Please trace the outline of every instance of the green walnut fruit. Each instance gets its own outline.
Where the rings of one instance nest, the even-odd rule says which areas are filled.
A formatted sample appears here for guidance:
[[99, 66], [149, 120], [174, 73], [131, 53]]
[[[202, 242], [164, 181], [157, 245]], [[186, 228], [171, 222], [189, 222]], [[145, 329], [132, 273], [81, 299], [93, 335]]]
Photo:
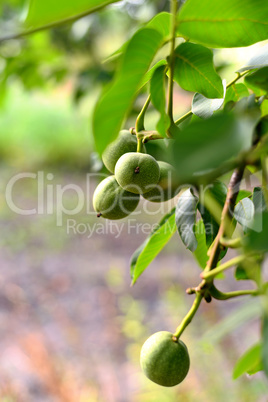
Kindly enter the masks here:
[[180, 340], [174, 341], [172, 333], [165, 331], [161, 331], [154, 334], [147, 339], [142, 347], [141, 352], [140, 361], [141, 367], [146, 376], [152, 381], [160, 385], [167, 387], [172, 387], [182, 382], [188, 373], [190, 365], [190, 361], [188, 351], [186, 345]]
[[[136, 152], [137, 148], [137, 140], [136, 136], [131, 134], [128, 130], [121, 130], [116, 140], [109, 144], [105, 150], [102, 155], [102, 159], [105, 166], [111, 173], [114, 173], [116, 163], [121, 156], [126, 153], [131, 152]], [[144, 144], [141, 152], [146, 152]]]
[[115, 169], [115, 176], [120, 186], [129, 191], [133, 193], [140, 194], [145, 193], [149, 191], [158, 183], [160, 175], [160, 170], [159, 166], [157, 162], [151, 155], [140, 153], [135, 152], [130, 152], [125, 154], [120, 157], [116, 164]]
[[120, 187], [116, 180], [115, 176], [110, 176], [101, 181], [95, 190], [93, 197], [93, 205], [94, 209], [97, 213], [97, 217], [101, 216], [105, 218], [114, 220], [123, 218], [127, 216], [134, 211], [138, 204], [140, 196], [129, 192]]
[[160, 177], [159, 181], [155, 187], [151, 190], [143, 195], [145, 199], [154, 202], [163, 202], [168, 200], [174, 197], [178, 192], [179, 188], [176, 184], [175, 176], [176, 172], [174, 167], [168, 163], [161, 161], [157, 161], [160, 168]]

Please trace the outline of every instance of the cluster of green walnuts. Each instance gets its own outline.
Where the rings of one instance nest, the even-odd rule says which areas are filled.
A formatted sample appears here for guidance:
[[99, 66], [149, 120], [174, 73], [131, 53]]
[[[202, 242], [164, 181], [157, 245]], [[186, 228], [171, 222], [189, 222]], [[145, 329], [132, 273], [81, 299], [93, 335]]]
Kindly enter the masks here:
[[[122, 130], [117, 139], [108, 146], [102, 156], [103, 162], [106, 167], [113, 175], [109, 176], [100, 182], [93, 195], [93, 206], [98, 215], [111, 220], [124, 218], [137, 208], [141, 194], [146, 199], [153, 202], [161, 202], [169, 200], [177, 194], [179, 189], [176, 184], [175, 168], [167, 162], [159, 161], [147, 153], [143, 143], [141, 152], [137, 152], [137, 137], [126, 130]], [[188, 351], [184, 343], [169, 332], [162, 331], [154, 334], [148, 338], [142, 347], [140, 361], [142, 370], [149, 379], [162, 386], [170, 387], [179, 384], [186, 376], [189, 370], [190, 362]]]
[[95, 191], [93, 197], [93, 206], [99, 217], [115, 220], [124, 218], [133, 212], [136, 208], [139, 202], [141, 194], [145, 199], [154, 202], [161, 202], [166, 201], [174, 197], [177, 192], [174, 167], [168, 163], [163, 161], [158, 161], [152, 156], [146, 153], [146, 148], [142, 143], [141, 152], [137, 152], [137, 137], [126, 130], [122, 130], [119, 134], [118, 138], [107, 147], [102, 156], [103, 162], [106, 167], [113, 175], [109, 176], [100, 182]]

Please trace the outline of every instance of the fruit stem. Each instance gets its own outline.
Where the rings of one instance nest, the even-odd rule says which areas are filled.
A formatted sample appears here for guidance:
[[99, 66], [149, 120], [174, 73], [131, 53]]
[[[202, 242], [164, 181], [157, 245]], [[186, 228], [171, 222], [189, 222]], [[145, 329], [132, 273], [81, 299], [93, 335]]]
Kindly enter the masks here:
[[252, 296], [256, 296], [262, 293], [260, 291], [256, 289], [246, 290], [240, 290], [236, 291], [228, 292], [227, 293], [219, 291], [213, 284], [210, 288], [210, 293], [212, 297], [218, 300], [225, 300], [236, 297], [241, 296], [251, 295]]
[[239, 248], [242, 247], [242, 239], [240, 238], [230, 239], [222, 236], [220, 239], [220, 242], [222, 246], [235, 249], [235, 248]]
[[139, 137], [138, 135], [137, 140], [137, 152], [140, 153], [142, 152], [142, 146], [143, 144], [142, 137]]
[[144, 120], [145, 114], [147, 110], [150, 103], [151, 97], [150, 95], [149, 95], [146, 100], [138, 116], [137, 117], [136, 121], [135, 126], [136, 133], [138, 133], [143, 130], [145, 129], [144, 126]]
[[232, 267], [241, 263], [248, 259], [249, 255], [239, 255], [222, 264], [216, 268], [215, 267], [212, 271], [206, 272], [205, 271], [201, 273], [200, 277], [206, 280], [211, 279], [212, 279], [217, 275]]
[[175, 333], [172, 335], [178, 339], [184, 331], [187, 326], [189, 325], [197, 311], [201, 302], [203, 297], [203, 293], [201, 292], [196, 292], [196, 296], [191, 308], [180, 324], [177, 328]]

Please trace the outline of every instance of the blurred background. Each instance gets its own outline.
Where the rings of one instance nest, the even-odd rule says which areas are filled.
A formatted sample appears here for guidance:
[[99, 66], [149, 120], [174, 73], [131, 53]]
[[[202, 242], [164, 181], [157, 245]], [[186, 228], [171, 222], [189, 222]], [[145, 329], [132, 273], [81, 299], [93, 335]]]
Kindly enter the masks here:
[[[0, 43], [0, 245], [0, 400], [4, 402], [103, 402], [197, 401], [238, 402], [267, 401], [268, 387], [267, 381], [261, 373], [232, 380], [233, 365], [246, 349], [259, 339], [259, 300], [242, 299], [204, 304], [183, 336], [190, 352], [191, 366], [187, 379], [178, 387], [166, 389], [150, 382], [142, 373], [139, 366], [140, 348], [147, 337], [159, 330], [174, 331], [193, 301], [193, 296], [186, 295], [185, 289], [199, 283], [200, 270], [189, 252], [185, 250], [177, 234], [142, 276], [134, 287], [130, 287], [129, 261], [132, 254], [146, 237], [152, 227], [170, 207], [170, 202], [161, 207], [142, 201], [138, 208], [138, 213], [117, 223], [100, 223], [92, 212], [91, 197], [98, 180], [98, 174], [107, 174], [95, 152], [91, 126], [91, 118], [94, 106], [103, 85], [112, 79], [116, 63], [116, 56], [110, 57], [140, 24], [147, 22], [157, 11], [169, 9], [168, 0], [150, 1], [135, 0], [121, 2], [95, 15], [91, 15], [71, 24], [23, 38]], [[248, 51], [231, 49], [215, 52], [215, 62], [222, 78], [233, 79], [233, 73], [248, 57]], [[25, 6], [22, 0], [1, 1], [0, 31], [2, 36], [16, 30]], [[62, 197], [66, 212], [76, 208], [78, 187], [86, 195], [84, 204], [75, 215], [62, 214], [62, 223], [58, 222], [57, 189], [65, 189]], [[14, 176], [17, 180], [12, 188], [12, 196], [15, 204], [24, 211], [39, 207], [40, 197], [44, 200], [44, 211], [27, 215], [18, 214], [7, 204], [6, 191]], [[189, 110], [192, 95], [176, 88], [175, 97], [175, 114], [179, 116]], [[249, 284], [236, 284], [231, 271], [218, 286], [225, 291], [232, 290]], [[142, 93], [134, 105], [126, 127], [132, 126], [146, 95]], [[147, 116], [147, 128], [153, 127], [157, 116], [152, 110]], [[149, 151], [158, 157], [163, 151], [154, 141]], [[42, 179], [44, 195], [37, 184]]]

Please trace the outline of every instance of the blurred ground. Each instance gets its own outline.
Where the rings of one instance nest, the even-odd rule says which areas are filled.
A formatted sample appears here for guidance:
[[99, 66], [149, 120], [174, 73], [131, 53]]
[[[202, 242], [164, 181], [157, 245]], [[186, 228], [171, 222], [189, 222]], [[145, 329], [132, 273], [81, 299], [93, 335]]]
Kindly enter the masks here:
[[[173, 331], [190, 306], [193, 297], [185, 294], [185, 289], [199, 282], [199, 269], [188, 252], [184, 251], [177, 235], [143, 275], [135, 286], [131, 289], [128, 264], [130, 256], [146, 236], [135, 226], [158, 221], [159, 216], [142, 214], [137, 216], [129, 229], [127, 218], [121, 222], [125, 225], [120, 236], [94, 232], [89, 239], [89, 233], [79, 234], [67, 230], [68, 219], [74, 218], [77, 224], [89, 224], [92, 229], [98, 220], [93, 216], [86, 214], [86, 207], [74, 217], [64, 216], [62, 227], [56, 227], [56, 214], [22, 216], [10, 211], [5, 202], [4, 194], [7, 183], [18, 171], [2, 166], [0, 178], [1, 196], [0, 226], [2, 235], [0, 257], [0, 368], [0, 389], [1, 401], [18, 402], [102, 401], [107, 402], [189, 401], [220, 402], [230, 401], [239, 402], [266, 401], [268, 385], [261, 373], [252, 378], [244, 376], [236, 381], [232, 380], [232, 370], [236, 359], [259, 338], [258, 317], [254, 316], [254, 303], [247, 308], [247, 300], [214, 302], [209, 305], [203, 305], [182, 338], [188, 346], [191, 358], [191, 369], [188, 377], [180, 386], [170, 389], [156, 386], [144, 377], [139, 366], [139, 353], [143, 342], [152, 333], [161, 330]], [[18, 182], [14, 188], [14, 198], [18, 206], [32, 208], [36, 206], [37, 194], [33, 180], [26, 179]], [[53, 170], [55, 184], [74, 183], [85, 190], [85, 173], [69, 174]], [[231, 272], [221, 289], [230, 290], [236, 288]], [[65, 201], [69, 208], [76, 203], [73, 192], [66, 192]], [[235, 329], [229, 334], [229, 322], [218, 323], [226, 317], [232, 318]]]

